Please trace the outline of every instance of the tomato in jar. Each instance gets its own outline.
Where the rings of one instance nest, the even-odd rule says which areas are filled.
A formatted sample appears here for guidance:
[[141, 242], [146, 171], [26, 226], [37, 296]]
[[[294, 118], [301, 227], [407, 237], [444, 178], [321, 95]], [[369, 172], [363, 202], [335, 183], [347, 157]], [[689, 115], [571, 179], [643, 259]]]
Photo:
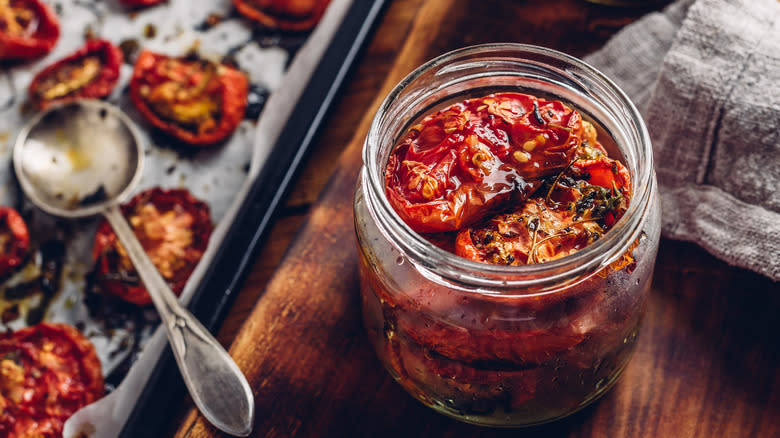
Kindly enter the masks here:
[[248, 81], [243, 73], [231, 67], [202, 59], [170, 57], [144, 50], [138, 57], [130, 83], [130, 98], [136, 108], [146, 121], [163, 132], [184, 143], [195, 146], [208, 146], [224, 141], [235, 131], [244, 116], [247, 105]]
[[36, 75], [29, 87], [29, 93], [30, 101], [39, 109], [43, 110], [56, 103], [63, 103], [85, 98], [103, 98], [109, 95], [117, 83], [123, 58], [121, 50], [110, 42], [105, 40], [90, 40], [81, 48], [67, 57], [47, 67]]
[[[213, 228], [208, 206], [194, 197], [185, 189], [164, 190], [159, 188], [154, 188], [138, 194], [120, 208], [141, 244], [160, 273], [175, 294], [179, 295], [205, 251]], [[98, 227], [93, 252], [97, 281], [105, 291], [129, 302], [139, 305], [151, 305], [151, 298], [139, 278], [127, 253], [107, 221], [103, 221]]]
[[0, 0], [0, 60], [23, 60], [37, 58], [46, 54], [56, 45], [60, 34], [58, 18], [54, 11], [41, 0]]
[[64, 423], [75, 411], [101, 397], [104, 392], [104, 383], [100, 361], [91, 342], [73, 326], [56, 323], [43, 323], [20, 330], [0, 334], [0, 436], [11, 438], [37, 437], [44, 438], [61, 438]]
[[560, 172], [574, 157], [576, 149], [581, 143], [583, 128], [580, 114], [558, 101], [550, 101], [519, 93], [497, 93], [485, 97], [465, 100], [426, 117], [407, 132], [389, 157], [385, 173], [385, 188], [388, 199], [401, 218], [416, 232], [427, 233], [458, 230], [490, 215], [502, 208], [526, 199], [541, 186], [543, 177]]

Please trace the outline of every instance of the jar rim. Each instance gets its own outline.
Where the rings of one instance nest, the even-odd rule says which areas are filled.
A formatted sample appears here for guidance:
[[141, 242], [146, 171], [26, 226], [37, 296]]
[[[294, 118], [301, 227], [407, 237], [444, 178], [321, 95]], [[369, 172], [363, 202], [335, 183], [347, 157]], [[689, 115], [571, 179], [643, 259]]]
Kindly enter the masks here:
[[[384, 236], [427, 276], [468, 286], [483, 294], [496, 294], [498, 289], [526, 295], [550, 293], [548, 288], [577, 280], [582, 274], [595, 273], [626, 252], [631, 244], [639, 238], [652, 197], [656, 190], [651, 142], [647, 129], [638, 110], [621, 88], [596, 68], [577, 58], [549, 48], [519, 43], [492, 43], [461, 48], [433, 58], [410, 73], [394, 87], [382, 102], [370, 126], [363, 148], [364, 167], [361, 177], [370, 213]], [[391, 205], [386, 195], [383, 176], [386, 163], [382, 163], [379, 154], [384, 118], [402, 93], [424, 74], [459, 60], [474, 59], [474, 56], [508, 51], [517, 56], [516, 60], [545, 59], [560, 63], [584, 75], [614, 97], [623, 108], [622, 114], [626, 115], [633, 132], [639, 158], [631, 170], [633, 194], [625, 214], [601, 239], [570, 255], [545, 263], [514, 266], [481, 263], [457, 256], [430, 243], [403, 221]], [[617, 145], [622, 150], [629, 145]]]

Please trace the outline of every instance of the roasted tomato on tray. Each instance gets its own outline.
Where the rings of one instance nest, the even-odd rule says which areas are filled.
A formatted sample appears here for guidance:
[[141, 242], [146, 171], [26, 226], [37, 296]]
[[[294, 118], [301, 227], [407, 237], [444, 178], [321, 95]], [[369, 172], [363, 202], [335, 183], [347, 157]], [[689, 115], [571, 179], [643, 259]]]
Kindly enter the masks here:
[[577, 147], [581, 142], [583, 127], [579, 114], [557, 101], [549, 101], [518, 93], [500, 93], [455, 104], [427, 117], [410, 129], [390, 156], [385, 173], [386, 194], [398, 214], [414, 231], [427, 233], [458, 230], [488, 216], [506, 205], [524, 200], [541, 185], [541, 178], [562, 171], [573, 158]]
[[231, 135], [244, 117], [247, 104], [248, 82], [244, 74], [233, 68], [206, 60], [189, 58], [174, 58], [144, 50], [138, 57], [130, 84], [130, 97], [137, 110], [150, 124], [184, 143], [197, 146], [211, 145], [223, 141]]
[[17, 211], [10, 207], [0, 207], [0, 277], [5, 276], [20, 266], [26, 257], [30, 242], [29, 233], [27, 226], [23, 219]]
[[313, 28], [319, 21], [331, 0], [233, 0], [235, 7], [241, 14], [263, 26], [285, 30], [298, 31], [303, 31]]
[[514, 265], [541, 263], [557, 259], [577, 252], [599, 239], [620, 218], [627, 208], [630, 186], [627, 170], [617, 161], [604, 156], [594, 160], [579, 160], [574, 162], [529, 199], [510, 210], [494, 216], [474, 226], [462, 229], [457, 235], [455, 253], [460, 256], [484, 263]]
[[40, 0], [0, 0], [0, 60], [16, 60], [36, 58], [45, 55], [54, 47], [59, 37], [59, 23], [55, 12]]
[[[206, 249], [213, 227], [207, 205], [196, 199], [185, 189], [166, 190], [155, 188], [139, 193], [121, 208], [140, 242], [155, 265], [174, 293], [179, 295]], [[151, 305], [151, 298], [139, 279], [130, 259], [108, 223], [104, 221], [99, 225], [93, 250], [97, 281], [104, 290], [125, 300], [140, 305]]]
[[53, 104], [71, 101], [83, 98], [102, 98], [108, 96], [114, 88], [119, 78], [119, 72], [123, 58], [121, 50], [110, 42], [103, 40], [90, 40], [84, 46], [71, 55], [49, 66], [36, 75], [29, 88], [29, 96], [32, 103], [39, 109], [45, 109]]
[[65, 421], [77, 410], [101, 397], [104, 392], [104, 384], [100, 362], [93, 346], [76, 328], [64, 324], [42, 323], [35, 326], [12, 332], [0, 334], [0, 436], [10, 438], [60, 438]]

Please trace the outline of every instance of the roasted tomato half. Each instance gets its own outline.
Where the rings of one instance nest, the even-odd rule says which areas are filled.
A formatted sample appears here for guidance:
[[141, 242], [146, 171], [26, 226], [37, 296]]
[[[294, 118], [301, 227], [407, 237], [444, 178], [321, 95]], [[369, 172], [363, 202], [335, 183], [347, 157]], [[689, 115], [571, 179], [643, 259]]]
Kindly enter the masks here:
[[494, 216], [476, 225], [461, 230], [457, 235], [455, 254], [482, 263], [514, 265], [540, 263], [557, 259], [577, 252], [600, 238], [625, 212], [630, 194], [630, 183], [627, 170], [620, 163], [605, 156], [595, 159], [575, 161], [555, 177], [551, 177], [533, 197], [518, 205], [514, 210]]
[[0, 207], [0, 276], [1, 278], [20, 266], [26, 256], [30, 242], [28, 229], [23, 219], [17, 211], [10, 207]]
[[39, 438], [61, 438], [64, 423], [75, 411], [101, 397], [105, 391], [101, 365], [91, 342], [73, 327], [65, 324], [42, 323], [35, 326], [13, 332], [0, 334], [0, 436], [10, 438], [34, 437]]
[[29, 59], [42, 56], [49, 52], [55, 45], [59, 37], [59, 24], [56, 14], [45, 4], [39, 0], [0, 0], [0, 60], [10, 60]]
[[331, 0], [233, 0], [234, 5], [240, 13], [248, 18], [268, 27], [294, 31], [303, 31], [313, 28], [319, 21]]
[[29, 96], [32, 103], [39, 109], [44, 109], [55, 103], [71, 101], [83, 98], [102, 98], [108, 96], [115, 86], [119, 78], [119, 72], [123, 58], [121, 50], [116, 46], [105, 40], [90, 40], [84, 46], [71, 55], [49, 66], [36, 75], [29, 88]]
[[[443, 356], [434, 351], [405, 339], [389, 342], [386, 354], [393, 368], [399, 375], [399, 383], [410, 390], [416, 392], [420, 386], [430, 388], [438, 394], [458, 394], [462, 399], [473, 400], [477, 409], [485, 405], [485, 400], [494, 400], [504, 408], [517, 407], [534, 397], [539, 378], [537, 370], [533, 368], [522, 370], [506, 366], [506, 363], [491, 363], [480, 362], [475, 366]], [[468, 410], [471, 406], [460, 406], [460, 408]], [[492, 369], [491, 365], [498, 365]]]
[[604, 229], [594, 220], [578, 220], [575, 212], [567, 210], [557, 210], [547, 207], [543, 200], [528, 200], [517, 210], [495, 216], [481, 224], [461, 230], [456, 238], [456, 254], [478, 262], [494, 264], [517, 265], [540, 263], [560, 258], [578, 251], [596, 240], [604, 233]]
[[515, 364], [537, 365], [554, 358], [555, 353], [561, 352], [578, 344], [584, 339], [585, 335], [579, 327], [579, 322], [574, 321], [570, 324], [524, 331], [492, 330], [468, 330], [460, 327], [431, 320], [424, 324], [406, 325], [406, 321], [398, 321], [398, 331], [400, 336], [407, 338], [433, 352], [449, 359], [473, 365], [480, 364], [498, 368], [502, 365]]
[[145, 51], [139, 55], [130, 84], [130, 94], [132, 102], [144, 118], [155, 127], [187, 144], [201, 146], [210, 145], [223, 141], [233, 133], [244, 116], [247, 104], [248, 82], [244, 74], [234, 68], [199, 59], [174, 58]]
[[[164, 190], [156, 188], [138, 194], [122, 207], [122, 211], [143, 247], [162, 276], [175, 294], [179, 295], [206, 249], [213, 227], [207, 205], [196, 199], [185, 189]], [[152, 301], [147, 291], [140, 281], [127, 253], [108, 223], [104, 221], [99, 225], [93, 250], [97, 280], [103, 289], [127, 301], [140, 305], [148, 305]]]
[[396, 211], [406, 223], [418, 232], [437, 232], [457, 230], [490, 215], [510, 203], [524, 200], [540, 186], [542, 177], [558, 173], [571, 162], [582, 139], [583, 127], [580, 115], [558, 101], [549, 101], [518, 93], [501, 93], [457, 103], [425, 118], [405, 135], [390, 156], [385, 171], [386, 194]]

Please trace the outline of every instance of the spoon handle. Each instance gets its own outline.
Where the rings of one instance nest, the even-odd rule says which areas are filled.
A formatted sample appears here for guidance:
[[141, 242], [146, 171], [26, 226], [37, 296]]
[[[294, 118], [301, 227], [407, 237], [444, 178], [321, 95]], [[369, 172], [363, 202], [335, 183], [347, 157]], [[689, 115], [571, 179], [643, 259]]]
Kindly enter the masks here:
[[184, 381], [193, 400], [207, 420], [219, 429], [232, 435], [247, 436], [251, 432], [254, 413], [254, 401], [252, 392], [243, 374], [227, 352], [190, 312], [181, 305], [146, 253], [116, 205], [105, 210], [104, 215], [114, 230], [149, 293], [166, 329], [169, 341]]

